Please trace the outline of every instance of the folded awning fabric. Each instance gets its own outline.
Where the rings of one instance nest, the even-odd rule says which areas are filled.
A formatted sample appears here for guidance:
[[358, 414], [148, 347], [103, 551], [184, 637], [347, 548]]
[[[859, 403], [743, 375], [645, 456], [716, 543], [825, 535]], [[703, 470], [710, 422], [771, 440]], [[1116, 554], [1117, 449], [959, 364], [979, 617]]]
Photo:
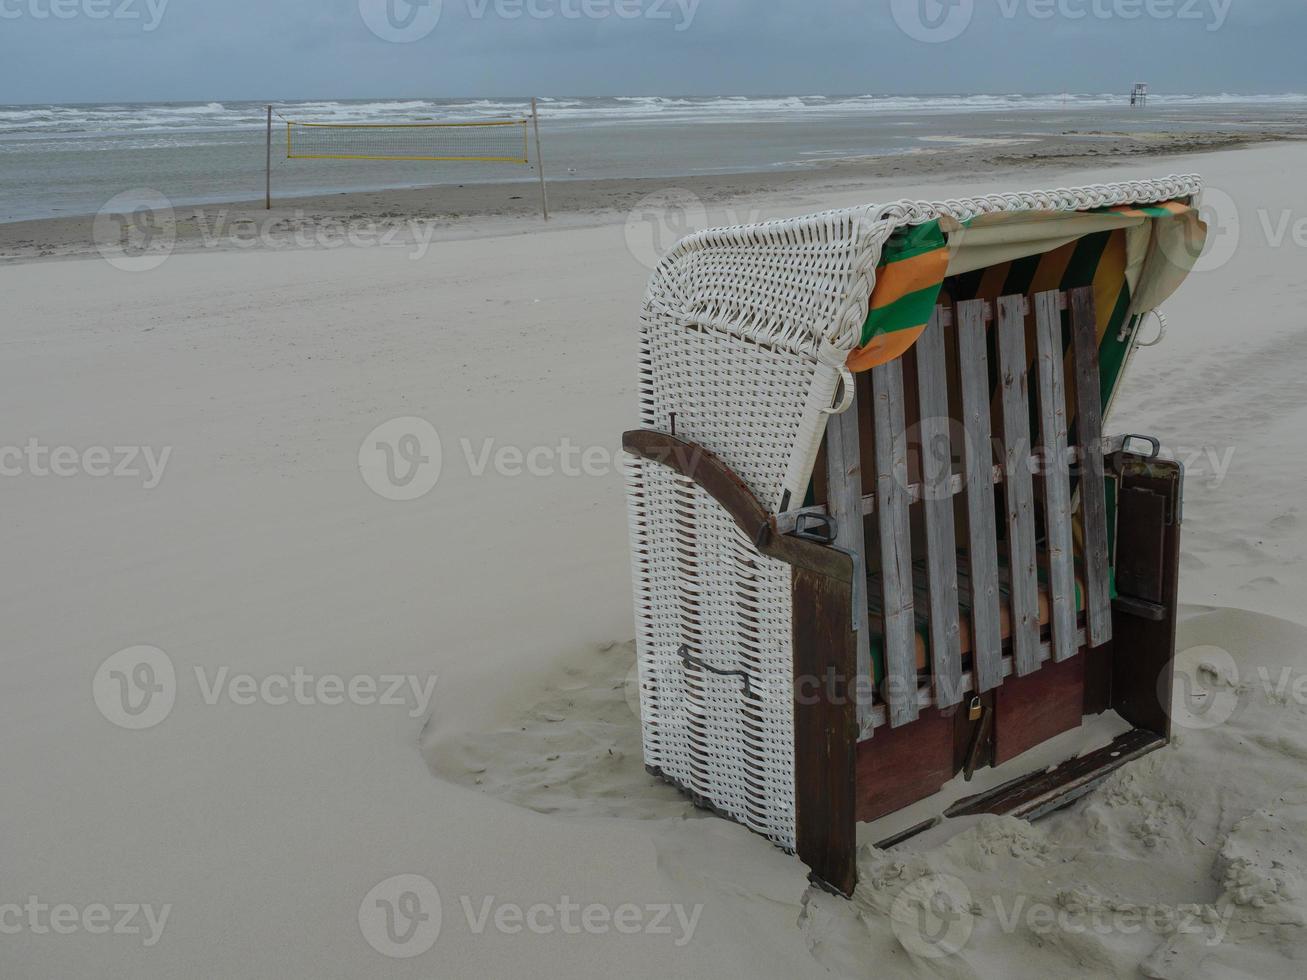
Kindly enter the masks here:
[[[1050, 281], [1041, 288], [1053, 289], [1092, 284], [1103, 296], [1125, 294], [1127, 307], [1115, 311], [1134, 318], [1155, 308], [1176, 290], [1193, 268], [1205, 244], [1207, 229], [1189, 200], [1179, 200], [1144, 206], [1122, 206], [1079, 212], [1006, 212], [986, 214], [962, 223], [946, 218], [903, 228], [890, 237], [882, 253], [860, 346], [849, 355], [849, 369], [862, 372], [901, 356], [915, 343], [927, 324], [947, 278], [1005, 267], [1034, 256], [1056, 253], [1076, 254], [1076, 242], [1113, 237], [1124, 242], [1124, 262], [1116, 261], [1111, 284], [1095, 269], [1079, 269], [1076, 282]], [[1100, 260], [1115, 250], [1101, 247], [1098, 251]]]

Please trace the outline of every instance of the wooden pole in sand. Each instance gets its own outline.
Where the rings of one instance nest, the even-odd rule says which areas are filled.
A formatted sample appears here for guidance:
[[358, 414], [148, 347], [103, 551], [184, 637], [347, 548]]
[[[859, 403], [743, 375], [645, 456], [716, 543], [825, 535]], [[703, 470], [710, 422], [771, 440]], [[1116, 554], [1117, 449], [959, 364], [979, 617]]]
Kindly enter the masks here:
[[545, 222], [549, 220], [549, 212], [546, 181], [541, 150], [541, 142], [537, 103], [537, 99], [532, 97], [532, 117], [534, 128], [536, 152], [536, 165], [539, 177], [542, 199], [542, 209]]
[[271, 210], [271, 170], [272, 148], [272, 106], [268, 104], [267, 109], [266, 165], [265, 186], [265, 210]]

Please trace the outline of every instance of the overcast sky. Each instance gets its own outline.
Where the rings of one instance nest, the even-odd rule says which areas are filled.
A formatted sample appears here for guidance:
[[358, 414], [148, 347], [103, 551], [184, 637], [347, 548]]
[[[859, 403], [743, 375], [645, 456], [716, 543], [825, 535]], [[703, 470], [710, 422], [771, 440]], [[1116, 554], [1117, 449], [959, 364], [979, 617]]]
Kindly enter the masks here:
[[1307, 0], [895, 0], [420, 0], [416, 7], [407, 0], [0, 0], [0, 103], [110, 101], [643, 94], [760, 94], [1122, 91], [1141, 79], [1160, 92], [1307, 92]]

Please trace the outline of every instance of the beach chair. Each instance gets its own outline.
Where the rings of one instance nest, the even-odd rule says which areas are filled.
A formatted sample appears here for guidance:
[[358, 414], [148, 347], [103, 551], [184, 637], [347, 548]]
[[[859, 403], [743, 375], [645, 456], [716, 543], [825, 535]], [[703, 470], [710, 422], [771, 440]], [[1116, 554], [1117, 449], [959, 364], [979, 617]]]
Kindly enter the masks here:
[[[652, 278], [640, 323], [640, 428], [624, 436], [634, 581], [644, 757], [648, 770], [704, 806], [767, 837], [805, 862], [815, 883], [848, 896], [855, 887], [858, 824], [866, 837], [899, 815], [940, 807], [876, 843], [887, 846], [947, 816], [1001, 812], [1034, 819], [1080, 797], [1122, 765], [1168, 743], [1183, 474], [1151, 437], [1105, 436], [1103, 425], [1149, 314], [1182, 283], [1200, 253], [1207, 232], [1196, 211], [1199, 178], [1174, 176], [1071, 189], [869, 207], [696, 234], [673, 248]], [[1021, 768], [1045, 743], [1113, 710], [1125, 732], [1099, 749]], [[1006, 766], [1001, 784], [967, 795], [968, 781], [991, 766]]]

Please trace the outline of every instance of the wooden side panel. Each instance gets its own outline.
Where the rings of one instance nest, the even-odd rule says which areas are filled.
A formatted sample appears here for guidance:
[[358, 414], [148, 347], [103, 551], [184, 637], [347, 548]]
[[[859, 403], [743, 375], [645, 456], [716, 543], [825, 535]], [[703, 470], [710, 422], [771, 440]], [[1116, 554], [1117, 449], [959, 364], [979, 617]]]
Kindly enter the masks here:
[[1030, 427], [1025, 334], [1025, 297], [1017, 295], [1000, 297], [998, 303], [1000, 374], [1004, 428], [1005, 471], [1007, 483], [1004, 495], [1007, 513], [1009, 563], [1012, 583], [1012, 625], [1014, 656], [1017, 675], [1024, 677], [1040, 668], [1040, 626], [1034, 514], [1033, 483], [1029, 462], [1032, 445]]
[[858, 742], [857, 709], [849, 689], [856, 660], [852, 622], [852, 584], [796, 567], [792, 575], [794, 606], [793, 641], [795, 682], [794, 698], [797, 843], [798, 854], [820, 882], [845, 895], [851, 895], [856, 883], [855, 797], [855, 755]]
[[1071, 511], [1069, 461], [1061, 313], [1058, 292], [1036, 294], [1035, 303], [1040, 413], [1045, 464], [1041, 470], [1044, 494], [1053, 652], [1055, 661], [1059, 663], [1076, 655], [1077, 608]]
[[[860, 431], [860, 407], [855, 393], [854, 401], [845, 413], [832, 417], [828, 423], [826, 446], [828, 509], [836, 523], [837, 533], [835, 546], [851, 554], [853, 561], [853, 588], [852, 611], [855, 633], [857, 676], [867, 680], [858, 686], [858, 691], [869, 690], [873, 674], [868, 623], [866, 548], [863, 511], [863, 486]], [[858, 708], [859, 724], [864, 738], [872, 734], [870, 698], [861, 699]]]
[[896, 727], [915, 721], [918, 715], [912, 563], [908, 503], [908, 475], [904, 444], [904, 411], [901, 361], [896, 360], [872, 369], [872, 376], [877, 498], [876, 511], [879, 531], [886, 667], [886, 694], [891, 726]]
[[1165, 535], [1166, 517], [1171, 505], [1167, 495], [1139, 486], [1126, 486], [1118, 495], [1118, 532], [1117, 582], [1120, 595], [1157, 604], [1164, 604], [1164, 567], [1166, 562]]
[[929, 634], [936, 699], [934, 704], [943, 709], [962, 700], [957, 548], [951, 485], [952, 459], [944, 328], [938, 308], [916, 346], [922, 470], [929, 605]]
[[970, 575], [973, 593], [972, 604], [973, 660], [977, 691], [983, 693], [998, 687], [1003, 681], [1001, 622], [993, 466], [988, 360], [985, 322], [987, 306], [981, 299], [957, 304], [957, 321], [963, 420], [967, 446], [967, 499]]
[[1057, 735], [1081, 726], [1083, 715], [1085, 657], [1078, 656], [1059, 664], [1050, 663], [1030, 676], [1022, 678], [1011, 677], [996, 694], [995, 765], [1000, 765]]
[[[1112, 707], [1132, 724], [1168, 738], [1171, 732], [1170, 702], [1173, 680], [1176, 634], [1181, 530], [1182, 472], [1177, 463], [1156, 460], [1136, 468], [1128, 463], [1121, 479], [1122, 490], [1118, 498], [1118, 526], [1126, 529], [1131, 537], [1118, 533], [1118, 560], [1128, 561], [1134, 538], [1140, 539], [1141, 547], [1154, 548], [1154, 535], [1161, 535], [1160, 581], [1155, 584], [1134, 583], [1159, 597], [1165, 614], [1160, 621], [1145, 619], [1120, 610], [1114, 614], [1112, 648]], [[1156, 507], [1159, 500], [1166, 502], [1166, 508]], [[1158, 520], [1164, 521], [1160, 529], [1155, 526]], [[1134, 566], [1142, 570], [1143, 562]]]
[[865, 822], [877, 819], [934, 794], [954, 775], [954, 719], [933, 708], [923, 711], [918, 722], [907, 728], [882, 730], [874, 740], [857, 747], [857, 821]]
[[1112, 617], [1108, 563], [1108, 538], [1104, 480], [1102, 416], [1097, 320], [1092, 289], [1087, 287], [1070, 291], [1073, 361], [1076, 383], [1076, 425], [1081, 456], [1080, 490], [1085, 538], [1085, 559], [1086, 615], [1090, 646], [1097, 647], [1112, 639]]

